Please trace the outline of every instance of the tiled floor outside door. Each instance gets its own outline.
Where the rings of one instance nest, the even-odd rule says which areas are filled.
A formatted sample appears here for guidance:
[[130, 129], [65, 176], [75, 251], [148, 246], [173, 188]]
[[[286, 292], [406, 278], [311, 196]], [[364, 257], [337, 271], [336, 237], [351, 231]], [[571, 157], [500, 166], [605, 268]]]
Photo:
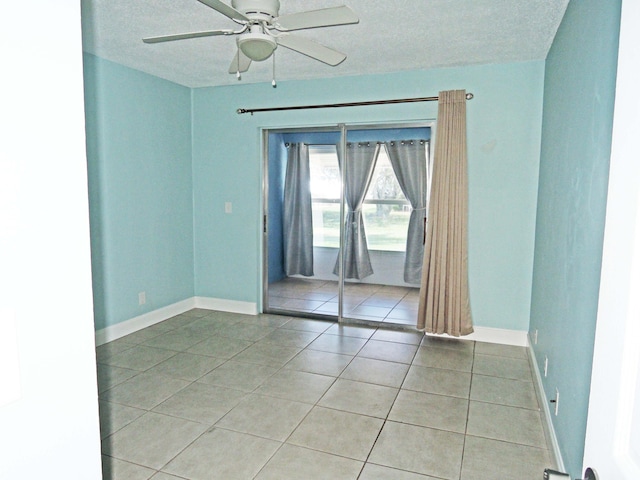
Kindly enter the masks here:
[[[415, 326], [417, 315], [419, 299], [419, 291], [418, 287], [386, 285], [346, 282], [343, 300], [343, 316], [354, 319], [394, 324]], [[269, 307], [279, 310], [284, 310], [321, 315], [338, 316], [338, 282], [294, 277], [287, 277], [281, 280], [270, 284], [268, 290]]]

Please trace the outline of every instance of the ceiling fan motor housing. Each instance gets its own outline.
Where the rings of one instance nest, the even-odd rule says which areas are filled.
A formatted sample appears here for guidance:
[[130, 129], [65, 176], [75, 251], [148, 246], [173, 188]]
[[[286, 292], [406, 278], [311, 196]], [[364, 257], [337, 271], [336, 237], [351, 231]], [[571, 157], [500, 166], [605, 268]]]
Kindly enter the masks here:
[[237, 10], [244, 14], [252, 20], [269, 22], [278, 16], [280, 5], [279, 0], [232, 0], [232, 6]]
[[264, 23], [271, 23], [274, 18], [278, 16], [279, 9], [280, 5], [279, 0], [232, 0], [232, 6], [252, 20], [253, 23], [249, 26], [249, 31], [240, 35], [237, 39], [237, 43], [240, 50], [253, 61], [262, 61], [270, 57], [277, 47], [275, 39], [266, 32], [264, 28]]

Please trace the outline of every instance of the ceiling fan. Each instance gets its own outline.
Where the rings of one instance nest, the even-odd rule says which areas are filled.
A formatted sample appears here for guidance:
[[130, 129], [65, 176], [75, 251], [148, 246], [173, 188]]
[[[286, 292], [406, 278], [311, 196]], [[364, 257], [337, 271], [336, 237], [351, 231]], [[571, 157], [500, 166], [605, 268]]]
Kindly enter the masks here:
[[219, 12], [240, 25], [239, 30], [214, 30], [143, 38], [144, 43], [156, 43], [202, 37], [237, 35], [238, 50], [229, 68], [229, 73], [239, 74], [248, 70], [252, 61], [262, 61], [268, 59], [280, 45], [332, 66], [338, 65], [347, 58], [345, 54], [311, 40], [288, 33], [291, 31], [339, 25], [354, 24], [359, 22], [358, 16], [347, 6], [334, 7], [279, 16], [280, 0], [232, 0], [231, 7], [219, 0], [197, 0], [205, 5]]

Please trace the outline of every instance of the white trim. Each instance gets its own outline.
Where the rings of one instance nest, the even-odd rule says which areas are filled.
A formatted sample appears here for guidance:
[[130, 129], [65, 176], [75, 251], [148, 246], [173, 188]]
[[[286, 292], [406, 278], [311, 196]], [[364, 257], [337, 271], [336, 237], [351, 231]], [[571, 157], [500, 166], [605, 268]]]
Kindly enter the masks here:
[[[95, 331], [96, 345], [98, 346], [130, 334], [195, 308], [251, 315], [258, 315], [258, 310], [256, 302], [251, 302], [196, 296], [150, 312], [99, 330]], [[528, 346], [527, 331], [522, 331], [475, 326], [474, 333], [460, 338], [465, 340], [469, 340], [500, 344], [519, 346]]]
[[257, 304], [253, 302], [247, 302], [204, 297], [192, 297], [181, 301], [155, 310], [105, 328], [95, 331], [96, 346], [112, 341], [168, 319], [172, 317], [186, 312], [194, 308], [198, 308], [244, 314], [257, 315]]
[[529, 345], [526, 331], [503, 329], [488, 327], [484, 327], [474, 326], [474, 333], [460, 337], [451, 337], [448, 335], [439, 335], [427, 333], [425, 331], [425, 335], [430, 336], [446, 337], [491, 343], [526, 347]]
[[95, 332], [96, 346], [112, 341], [175, 316], [195, 308], [195, 302], [193, 297], [138, 316], [122, 322], [106, 327]]
[[555, 468], [560, 471], [565, 471], [564, 463], [553, 424], [548, 400], [546, 397], [541, 375], [538, 366], [533, 348], [529, 345], [529, 359], [532, 372], [534, 376], [534, 385], [539, 405], [541, 409], [543, 429], [548, 447], [555, 463]]
[[249, 302], [216, 298], [204, 297], [192, 297], [195, 301], [195, 307], [198, 308], [243, 314], [254, 315], [258, 315], [258, 310], [256, 302]]

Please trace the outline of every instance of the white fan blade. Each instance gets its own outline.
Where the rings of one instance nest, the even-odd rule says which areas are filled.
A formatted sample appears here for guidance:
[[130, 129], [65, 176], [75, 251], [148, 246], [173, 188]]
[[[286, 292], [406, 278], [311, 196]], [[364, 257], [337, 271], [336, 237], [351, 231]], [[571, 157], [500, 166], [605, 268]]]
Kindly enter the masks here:
[[233, 74], [246, 72], [249, 68], [251, 64], [251, 59], [244, 54], [240, 49], [238, 49], [235, 56], [230, 65], [228, 73]]
[[233, 30], [215, 30], [213, 31], [207, 31], [178, 34], [169, 35], [143, 38], [143, 42], [148, 43], [155, 43], [178, 40], [194, 38], [213, 36], [227, 35], [231, 35], [235, 33]]
[[287, 34], [283, 34], [276, 38], [277, 43], [282, 46], [298, 52], [315, 59], [323, 62], [332, 66], [336, 66], [346, 59], [346, 55], [342, 53], [310, 40], [297, 36]]
[[228, 5], [219, 0], [197, 0], [233, 20], [241, 22], [249, 22], [250, 20], [247, 16]]
[[354, 24], [359, 22], [359, 18], [352, 9], [346, 6], [335, 7], [303, 12], [282, 16], [274, 20], [274, 25], [276, 29], [283, 31], [295, 30], [338, 25]]

